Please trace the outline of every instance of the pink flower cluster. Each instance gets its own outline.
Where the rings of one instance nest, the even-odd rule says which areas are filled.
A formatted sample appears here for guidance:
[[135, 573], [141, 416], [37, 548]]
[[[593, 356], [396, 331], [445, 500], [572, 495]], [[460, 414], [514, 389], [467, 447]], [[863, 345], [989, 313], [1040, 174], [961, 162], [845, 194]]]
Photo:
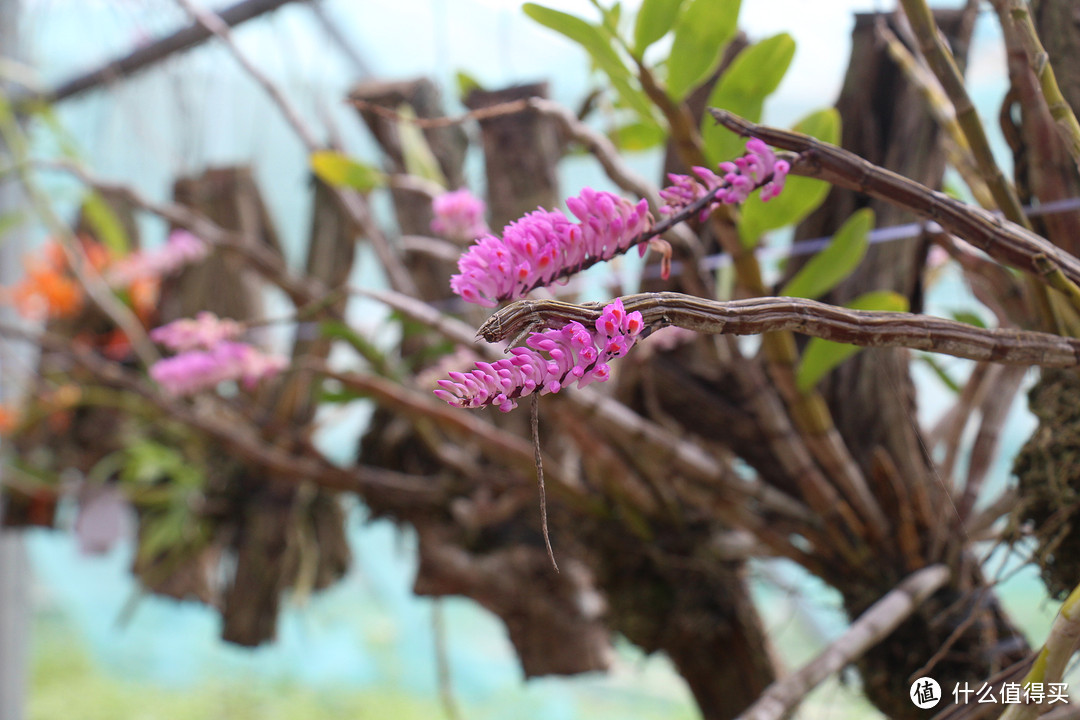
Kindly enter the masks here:
[[704, 167], [693, 167], [694, 177], [686, 175], [668, 174], [672, 185], [660, 191], [660, 195], [667, 203], [660, 213], [667, 215], [674, 214], [700, 200], [708, 194], [714, 196], [716, 201], [703, 209], [700, 216], [703, 221], [710, 212], [721, 204], [736, 204], [745, 202], [754, 190], [760, 188], [761, 200], [767, 201], [777, 196], [782, 190], [790, 167], [788, 162], [777, 159], [771, 148], [759, 139], [753, 138], [747, 141], [747, 154], [730, 162], [724, 162], [719, 165], [722, 176]]
[[150, 251], [137, 251], [117, 262], [110, 270], [107, 278], [110, 284], [117, 286], [127, 286], [139, 280], [158, 278], [178, 272], [183, 266], [203, 260], [208, 254], [209, 249], [206, 243], [186, 230], [174, 230], [163, 247]]
[[169, 394], [175, 396], [189, 395], [212, 388], [225, 381], [240, 381], [246, 389], [253, 389], [259, 381], [275, 375], [288, 364], [285, 358], [264, 353], [250, 344], [233, 340], [243, 330], [236, 321], [219, 319], [211, 313], [203, 312], [194, 319], [182, 319], [151, 331], [151, 338], [179, 354], [155, 363], [150, 369], [150, 376]]
[[228, 340], [234, 339], [242, 333], [243, 327], [235, 320], [219, 318], [211, 312], [199, 312], [194, 319], [184, 318], [154, 329], [150, 334], [151, 339], [174, 352], [182, 352], [202, 348], [209, 348]]
[[491, 363], [475, 362], [475, 369], [467, 373], [449, 372], [450, 379], [439, 380], [435, 395], [456, 407], [471, 408], [493, 405], [505, 413], [517, 406], [516, 400], [535, 392], [543, 394], [557, 392], [563, 387], [576, 381], [580, 388], [594, 381], [602, 382], [610, 377], [609, 360], [624, 356], [635, 343], [643, 330], [643, 320], [640, 312], [626, 313], [621, 300], [617, 299], [607, 306], [595, 323], [595, 332], [578, 322], [571, 322], [559, 330], [551, 329], [531, 334], [524, 347], [512, 348], [511, 356]]
[[491, 234], [483, 235], [458, 261], [460, 273], [451, 277], [451, 289], [467, 301], [493, 308], [498, 301], [521, 297], [534, 287], [549, 284], [564, 273], [580, 269], [588, 263], [609, 259], [629, 249], [635, 240], [653, 224], [645, 199], [636, 204], [611, 193], [585, 188], [579, 196], [567, 200], [567, 207], [581, 221], [575, 223], [560, 211], [538, 209], [505, 227], [501, 238]]
[[484, 202], [475, 196], [465, 187], [456, 191], [446, 193], [434, 199], [432, 206], [434, 217], [431, 223], [432, 231], [442, 236], [453, 239], [473, 240], [489, 232], [485, 219], [486, 208]]

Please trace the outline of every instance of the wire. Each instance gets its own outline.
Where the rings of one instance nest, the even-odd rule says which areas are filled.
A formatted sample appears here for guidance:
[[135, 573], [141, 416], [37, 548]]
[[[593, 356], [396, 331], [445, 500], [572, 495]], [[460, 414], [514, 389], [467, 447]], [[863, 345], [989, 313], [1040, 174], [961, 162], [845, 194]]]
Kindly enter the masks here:
[[[891, 242], [916, 238], [926, 232], [934, 233], [942, 232], [942, 228], [934, 221], [910, 223], [876, 229], [869, 233], [868, 242], [872, 244]], [[813, 254], [827, 247], [831, 241], [832, 237], [821, 237], [791, 244], [789, 247], [761, 248], [755, 254], [761, 259], [770, 261]], [[1080, 197], [1074, 197], [1025, 207], [1025, 212], [1032, 217], [1060, 214], [1080, 209]], [[730, 265], [732, 257], [724, 252], [702, 258], [701, 268], [705, 270], [715, 270]], [[654, 279], [660, 276], [660, 266], [649, 266], [642, 273], [643, 278]], [[672, 262], [671, 275], [677, 275], [685, 270], [681, 262]]]

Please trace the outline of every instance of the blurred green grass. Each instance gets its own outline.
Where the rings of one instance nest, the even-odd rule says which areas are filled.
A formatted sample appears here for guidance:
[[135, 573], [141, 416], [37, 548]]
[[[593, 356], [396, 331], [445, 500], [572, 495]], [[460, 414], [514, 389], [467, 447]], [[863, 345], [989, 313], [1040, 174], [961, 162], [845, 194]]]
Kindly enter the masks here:
[[95, 665], [89, 654], [81, 647], [66, 619], [58, 613], [40, 614], [34, 624], [34, 640], [28, 714], [29, 720], [245, 720], [281, 720], [297, 718], [312, 720], [351, 718], [392, 718], [404, 720], [427, 720], [444, 716], [443, 710], [438, 704], [390, 690], [360, 691], [344, 688], [319, 688], [288, 681], [275, 682], [262, 678], [234, 676], [189, 687], [169, 687], [126, 680]]

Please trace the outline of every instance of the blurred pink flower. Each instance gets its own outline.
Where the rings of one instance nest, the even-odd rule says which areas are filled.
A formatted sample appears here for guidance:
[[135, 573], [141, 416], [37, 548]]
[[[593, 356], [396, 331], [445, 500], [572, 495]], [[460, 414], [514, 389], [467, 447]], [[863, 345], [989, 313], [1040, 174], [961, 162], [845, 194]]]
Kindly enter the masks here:
[[209, 254], [209, 248], [205, 242], [186, 230], [178, 229], [171, 233], [165, 245], [157, 250], [137, 251], [116, 262], [106, 275], [110, 284], [118, 286], [127, 286], [137, 281], [152, 278], [158, 278], [176, 273], [185, 266], [202, 260]]
[[150, 367], [150, 375], [169, 395], [183, 396], [214, 388], [223, 381], [240, 381], [246, 389], [253, 389], [259, 381], [274, 376], [288, 365], [287, 359], [279, 356], [269, 355], [246, 343], [223, 341], [205, 350], [188, 350], [172, 357], [160, 360]]
[[431, 222], [432, 231], [447, 238], [470, 241], [490, 232], [485, 220], [486, 208], [484, 202], [475, 196], [465, 187], [456, 191], [448, 192], [434, 199], [432, 206], [435, 218]]
[[242, 333], [243, 327], [232, 319], [220, 319], [211, 312], [199, 312], [195, 319], [184, 318], [154, 329], [150, 334], [151, 339], [174, 352], [184, 352], [197, 349], [209, 349], [226, 340], [232, 340]]

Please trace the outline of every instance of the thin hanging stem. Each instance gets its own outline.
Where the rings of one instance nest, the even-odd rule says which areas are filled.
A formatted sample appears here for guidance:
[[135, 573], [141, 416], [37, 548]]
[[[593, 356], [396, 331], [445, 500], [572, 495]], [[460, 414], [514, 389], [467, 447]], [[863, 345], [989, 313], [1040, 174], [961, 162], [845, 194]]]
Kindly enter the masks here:
[[553, 551], [550, 539], [547, 515], [546, 495], [541, 450], [539, 438], [539, 395], [534, 394], [532, 398], [531, 411], [531, 427], [534, 449], [538, 483], [540, 505], [541, 527], [546, 548], [553, 567], [556, 572], [560, 572]]

